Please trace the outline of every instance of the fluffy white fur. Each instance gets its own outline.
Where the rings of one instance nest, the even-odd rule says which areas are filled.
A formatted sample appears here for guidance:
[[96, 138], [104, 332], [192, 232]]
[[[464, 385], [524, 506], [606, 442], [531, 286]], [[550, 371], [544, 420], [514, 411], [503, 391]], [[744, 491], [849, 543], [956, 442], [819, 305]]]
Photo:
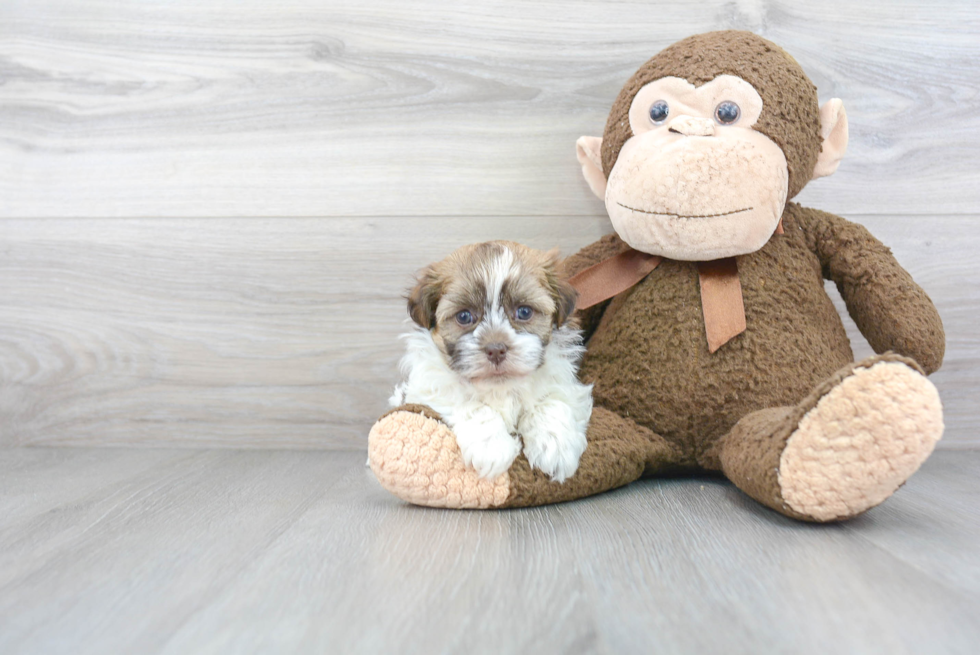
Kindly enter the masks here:
[[[579, 331], [566, 326], [553, 330], [551, 341], [542, 349], [541, 365], [525, 374], [500, 378], [467, 378], [451, 369], [428, 330], [420, 328], [403, 336], [408, 350], [400, 364], [405, 379], [396, 389], [389, 402], [393, 407], [408, 403], [424, 404], [439, 412], [455, 433], [464, 461], [483, 477], [494, 478], [506, 472], [522, 449], [531, 465], [560, 483], [574, 474], [586, 445], [586, 430], [592, 410], [591, 386], [577, 380], [577, 364], [584, 350]], [[521, 339], [532, 338], [541, 348], [541, 339], [522, 333]]]

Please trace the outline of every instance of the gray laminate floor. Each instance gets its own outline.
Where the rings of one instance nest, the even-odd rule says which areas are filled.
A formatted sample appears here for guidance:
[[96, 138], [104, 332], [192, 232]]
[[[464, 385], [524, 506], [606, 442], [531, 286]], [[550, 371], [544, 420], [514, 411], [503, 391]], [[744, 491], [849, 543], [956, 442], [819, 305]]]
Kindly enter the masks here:
[[496, 512], [441, 511], [406, 506], [377, 487], [359, 452], [22, 448], [0, 451], [0, 653], [472, 652], [743, 653], [977, 653], [980, 645], [980, 451], [939, 451], [890, 502], [847, 524], [826, 526], [799, 524], [756, 506], [722, 480], [650, 480], [585, 501], [537, 509]]

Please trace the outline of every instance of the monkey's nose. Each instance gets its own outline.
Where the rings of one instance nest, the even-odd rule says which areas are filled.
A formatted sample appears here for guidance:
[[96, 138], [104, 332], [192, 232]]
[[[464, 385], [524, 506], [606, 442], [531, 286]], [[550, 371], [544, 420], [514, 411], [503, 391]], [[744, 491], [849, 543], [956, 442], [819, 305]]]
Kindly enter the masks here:
[[507, 349], [506, 345], [502, 343], [495, 343], [489, 345], [484, 349], [490, 362], [496, 366], [503, 362], [506, 357]]
[[686, 136], [713, 136], [715, 133], [715, 126], [712, 120], [708, 119], [681, 115], [673, 119], [669, 124], [669, 131]]

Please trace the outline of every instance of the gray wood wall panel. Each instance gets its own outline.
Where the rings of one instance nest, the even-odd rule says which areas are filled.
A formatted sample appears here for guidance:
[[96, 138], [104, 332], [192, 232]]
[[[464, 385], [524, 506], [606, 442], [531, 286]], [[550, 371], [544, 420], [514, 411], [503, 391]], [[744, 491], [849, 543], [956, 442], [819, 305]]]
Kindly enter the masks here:
[[842, 97], [851, 119], [853, 145], [837, 177], [805, 191], [805, 200], [832, 212], [906, 213], [911, 207], [934, 213], [976, 213], [980, 196], [972, 155], [980, 148], [980, 112], [976, 111], [980, 72], [980, 20], [974, 0], [855, 3], [845, 0], [814, 3], [710, 0], [693, 7], [687, 2], [439, 2], [291, 0], [279, 3], [181, 0], [166, 3], [44, 0], [0, 4], [0, 216], [166, 216], [593, 215], [602, 211], [581, 182], [573, 154], [575, 137], [600, 131], [613, 96], [636, 67], [661, 48], [689, 34], [729, 27], [751, 29], [789, 48], [813, 78], [823, 98]]
[[366, 219], [60, 219], [0, 221], [0, 307], [4, 307], [0, 326], [0, 441], [19, 443], [166, 443], [293, 446], [362, 445], [371, 422], [383, 409], [397, 376], [398, 334], [406, 329], [403, 293], [411, 286], [415, 269], [470, 241], [506, 237], [541, 247], [561, 246], [568, 254], [602, 236], [609, 222], [587, 217], [564, 219], [495, 218], [423, 219], [401, 217]]
[[[851, 147], [838, 173], [805, 189], [799, 201], [862, 221], [890, 246], [936, 300], [950, 336], [946, 364], [934, 378], [947, 405], [947, 446], [975, 446], [980, 349], [973, 324], [980, 306], [980, 173], [980, 10], [972, 0], [912, 3], [701, 2], [459, 2], [176, 1], [165, 3], [41, 0], [0, 3], [0, 444], [100, 444], [358, 447], [394, 382], [403, 307], [400, 296], [415, 269], [465, 242], [507, 237], [569, 253], [609, 230], [602, 206], [582, 182], [572, 147], [577, 136], [601, 131], [611, 99], [634, 68], [660, 48], [688, 34], [723, 28], [751, 29], [787, 47], [803, 65], [825, 98], [842, 97], [850, 117]], [[849, 323], [859, 355], [870, 351]]]
[[[311, 447], [326, 446], [361, 447], [370, 424], [381, 411], [397, 376], [396, 364], [402, 350], [396, 336], [407, 328], [403, 294], [412, 282], [412, 272], [465, 242], [497, 238], [515, 239], [537, 247], [559, 246], [568, 254], [608, 231], [608, 221], [591, 218], [395, 218], [361, 219], [61, 219], [0, 221], [0, 305], [4, 308], [0, 341], [0, 442], [23, 444], [165, 444]], [[946, 403], [948, 430], [944, 446], [976, 444], [975, 418], [980, 352], [975, 325], [980, 286], [974, 273], [980, 237], [974, 227], [980, 216], [864, 219], [869, 228], [892, 247], [898, 257], [937, 302], [949, 335], [946, 364], [934, 377]], [[872, 351], [848, 319], [858, 358]]]

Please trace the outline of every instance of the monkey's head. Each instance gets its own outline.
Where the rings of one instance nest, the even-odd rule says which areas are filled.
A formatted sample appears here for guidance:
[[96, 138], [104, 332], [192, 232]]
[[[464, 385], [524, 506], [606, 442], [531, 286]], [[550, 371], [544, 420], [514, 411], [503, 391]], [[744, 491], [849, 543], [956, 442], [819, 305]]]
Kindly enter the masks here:
[[754, 252], [764, 246], [778, 226], [787, 201], [798, 193], [809, 180], [834, 173], [847, 147], [847, 120], [841, 101], [834, 98], [819, 108], [816, 89], [793, 58], [776, 45], [747, 31], [721, 31], [689, 37], [663, 50], [640, 68], [624, 86], [610, 112], [603, 137], [581, 137], [577, 143], [578, 158], [591, 189], [604, 200], [614, 228], [621, 238], [637, 250], [678, 260], [711, 260]]

